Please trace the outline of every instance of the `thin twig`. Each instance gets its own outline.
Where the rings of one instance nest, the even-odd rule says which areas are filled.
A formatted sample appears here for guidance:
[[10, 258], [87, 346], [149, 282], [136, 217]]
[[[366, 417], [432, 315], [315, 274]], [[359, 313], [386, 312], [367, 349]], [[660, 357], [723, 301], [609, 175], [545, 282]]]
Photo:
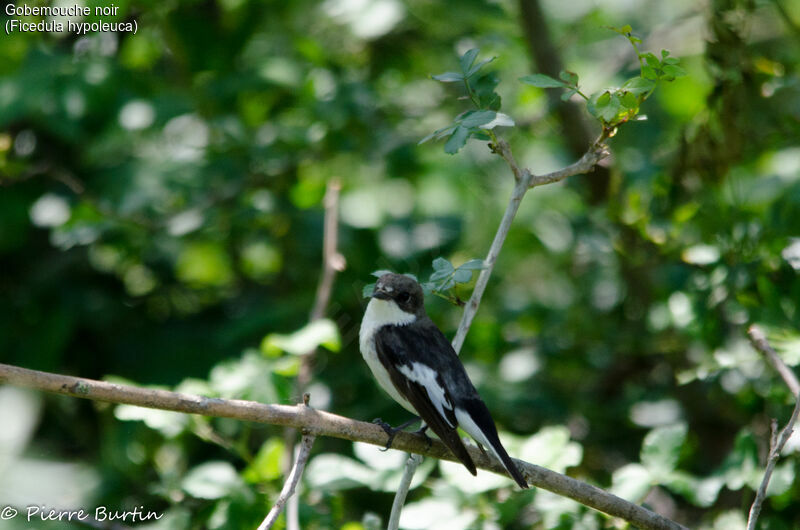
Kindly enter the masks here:
[[[325, 209], [323, 231], [323, 260], [321, 277], [316, 291], [314, 303], [309, 316], [310, 323], [323, 318], [330, 300], [336, 273], [345, 269], [345, 259], [338, 251], [338, 201], [341, 188], [341, 181], [337, 178], [333, 178], [328, 182], [323, 204]], [[316, 348], [302, 355], [297, 376], [294, 383], [293, 395], [302, 395], [311, 381], [312, 369], [316, 355]], [[290, 498], [287, 510], [287, 530], [299, 530], [299, 498], [295, 496]], [[288, 429], [284, 432], [286, 472], [292, 461], [297, 461], [293, 457], [298, 450], [294, 443], [294, 433], [292, 429]]]
[[[345, 259], [338, 251], [338, 202], [341, 183], [338, 178], [333, 178], [328, 183], [326, 193], [323, 200], [325, 210], [323, 232], [323, 258], [321, 278], [316, 291], [314, 303], [309, 316], [310, 322], [323, 318], [329, 303], [336, 274], [345, 269]], [[302, 355], [301, 365], [295, 383], [295, 393], [300, 396], [305, 390], [311, 378], [311, 371], [315, 350]]]
[[800, 414], [800, 400], [798, 380], [794, 373], [789, 369], [769, 344], [763, 331], [757, 325], [751, 325], [748, 331], [748, 336], [755, 349], [764, 355], [780, 375], [795, 398], [795, 405], [791, 417], [778, 436], [777, 433], [777, 421], [773, 419], [771, 425], [771, 432], [770, 449], [765, 472], [749, 512], [747, 530], [755, 530], [757, 520], [760, 514], [770, 480], [783, 448], [793, 433], [793, 428]]
[[458, 354], [463, 346], [467, 334], [476, 315], [496, 262], [523, 199], [528, 190], [536, 186], [559, 181], [570, 176], [587, 172], [592, 169], [597, 162], [607, 155], [607, 151], [603, 143], [607, 136], [606, 130], [579, 161], [556, 172], [540, 176], [533, 175], [529, 169], [519, 167], [507, 142], [501, 139], [490, 144], [490, 149], [506, 161], [515, 178], [515, 185], [505, 211], [484, 262], [484, 266], [479, 275], [471, 296], [465, 307], [459, 326], [452, 342], [454, 350]]
[[315, 438], [313, 435], [303, 434], [300, 444], [296, 445], [296, 450], [293, 467], [279, 496], [274, 505], [263, 522], [259, 525], [258, 530], [269, 530], [277, 520], [282, 509], [287, 500], [292, 497], [309, 457]]
[[[178, 393], [157, 389], [148, 389], [32, 370], [0, 363], [0, 382], [70, 396], [112, 403], [127, 404], [157, 409], [250, 421], [300, 429], [306, 434], [316, 436], [329, 436], [352, 441], [358, 441], [382, 447], [386, 444], [386, 433], [380, 426], [347, 418], [308, 407], [263, 404], [250, 401], [213, 398]], [[625, 520], [643, 529], [662, 530], [677, 530], [686, 528], [662, 516], [591, 485], [539, 466], [515, 459], [515, 463], [530, 484], [576, 501], [594, 509]], [[452, 461], [457, 460], [439, 440], [433, 440], [429, 445], [423, 437], [411, 433], [399, 432], [393, 442], [393, 449], [419, 454], [428, 457]], [[500, 461], [475, 447], [467, 447], [470, 456], [478, 468], [505, 476], [507, 472]]]
[[607, 133], [604, 132], [595, 144], [578, 161], [560, 170], [543, 175], [534, 175], [531, 180], [530, 186], [531, 188], [542, 185], [561, 181], [568, 177], [586, 173], [592, 170], [599, 161], [606, 157], [609, 153], [603, 142]]
[[489, 145], [492, 151], [504, 159], [509, 166], [515, 178], [515, 184], [507, 207], [484, 262], [484, 266], [479, 275], [471, 296], [465, 307], [464, 313], [453, 341], [454, 350], [459, 353], [479, 306], [495, 264], [514, 219], [527, 190], [534, 187], [559, 181], [571, 176], [588, 172], [601, 160], [607, 156], [608, 152], [604, 143], [611, 131], [605, 130], [580, 160], [558, 171], [538, 176], [531, 173], [529, 169], [519, 167], [507, 142], [500, 140]]
[[314, 305], [310, 315], [310, 321], [323, 318], [330, 299], [333, 283], [336, 273], [345, 270], [345, 258], [338, 251], [338, 204], [341, 182], [338, 178], [333, 178], [328, 183], [326, 193], [323, 200], [325, 211], [323, 233], [323, 274], [317, 289]]
[[789, 389], [792, 394], [796, 397], [800, 394], [800, 383], [797, 377], [794, 373], [783, 361], [780, 357], [770, 345], [763, 330], [758, 325], [751, 325], [748, 330], [747, 334], [753, 347], [766, 358], [769, 363], [779, 374]]
[[465, 307], [461, 321], [452, 343], [454, 350], [459, 353], [481, 302], [482, 297], [492, 273], [495, 264], [523, 198], [528, 189], [527, 180], [524, 179], [516, 182], [507, 207], [484, 262], [484, 267], [479, 274], [471, 296]]
[[[484, 266], [479, 275], [469, 301], [466, 305], [458, 328], [452, 342], [456, 354], [460, 353], [465, 339], [475, 315], [501, 249], [520, 205], [521, 201], [529, 187], [529, 183], [532, 176], [529, 171], [520, 169], [513, 157], [509, 145], [502, 139], [491, 145], [494, 152], [504, 158], [511, 168], [516, 182], [512, 195], [484, 262]], [[398, 490], [395, 495], [390, 520], [390, 526], [393, 521], [398, 524], [400, 515], [407, 491]], [[404, 472], [404, 479], [407, 475], [409, 485], [416, 469], [419, 464], [415, 459], [408, 458]]]
[[387, 530], [398, 530], [401, 513], [414, 475], [417, 468], [421, 463], [423, 459], [419, 454], [409, 454], [405, 467], [404, 473], [394, 499], [390, 514]]

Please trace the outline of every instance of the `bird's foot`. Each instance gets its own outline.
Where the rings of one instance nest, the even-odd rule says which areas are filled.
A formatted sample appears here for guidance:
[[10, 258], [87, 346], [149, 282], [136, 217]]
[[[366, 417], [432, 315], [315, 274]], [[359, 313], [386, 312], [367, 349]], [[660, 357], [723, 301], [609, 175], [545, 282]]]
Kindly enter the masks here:
[[431, 448], [432, 442], [432, 438], [431, 438], [426, 434], [427, 428], [428, 430], [428, 425], [423, 425], [421, 428], [416, 431], [412, 433], [424, 437], [426, 444], [426, 451]]
[[[375, 418], [372, 423], [381, 427], [387, 435], [388, 439], [383, 451], [388, 450], [391, 446], [396, 435], [405, 428], [419, 420], [419, 418], [415, 418], [396, 427], [393, 427], [389, 424], [380, 418]], [[419, 433], [424, 435], [424, 430], [428, 427], [420, 429], [421, 433]]]

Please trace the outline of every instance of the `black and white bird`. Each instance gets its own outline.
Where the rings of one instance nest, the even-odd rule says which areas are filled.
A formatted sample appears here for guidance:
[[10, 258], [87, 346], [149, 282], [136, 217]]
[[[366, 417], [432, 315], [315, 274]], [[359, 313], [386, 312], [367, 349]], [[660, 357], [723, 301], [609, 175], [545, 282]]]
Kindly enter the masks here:
[[360, 328], [360, 350], [365, 360], [381, 387], [404, 408], [422, 419], [474, 476], [476, 467], [458, 434], [457, 427], [461, 427], [481, 445], [488, 448], [503, 464], [509, 474], [521, 488], [528, 488], [527, 482], [500, 442], [495, 424], [486, 405], [481, 399], [449, 341], [426, 314], [424, 307], [424, 295], [420, 284], [409, 276], [390, 273], [381, 276], [377, 281]]

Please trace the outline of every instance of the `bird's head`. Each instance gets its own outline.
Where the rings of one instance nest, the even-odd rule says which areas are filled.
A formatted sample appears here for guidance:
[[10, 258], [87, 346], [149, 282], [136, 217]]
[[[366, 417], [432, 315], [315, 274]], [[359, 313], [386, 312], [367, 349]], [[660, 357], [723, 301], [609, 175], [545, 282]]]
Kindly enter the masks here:
[[421, 285], [411, 277], [400, 274], [388, 273], [381, 276], [376, 283], [371, 297], [375, 299], [386, 301], [386, 302], [396, 304], [398, 308], [407, 313], [419, 316], [424, 314], [424, 294]]

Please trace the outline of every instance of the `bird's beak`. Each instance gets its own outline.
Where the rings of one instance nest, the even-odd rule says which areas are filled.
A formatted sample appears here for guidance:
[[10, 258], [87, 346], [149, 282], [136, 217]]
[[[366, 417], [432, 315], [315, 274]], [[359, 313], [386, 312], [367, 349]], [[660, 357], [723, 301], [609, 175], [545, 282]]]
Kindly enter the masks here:
[[381, 300], [389, 300], [390, 298], [389, 294], [382, 290], [377, 289], [376, 288], [370, 297], [375, 298]]

